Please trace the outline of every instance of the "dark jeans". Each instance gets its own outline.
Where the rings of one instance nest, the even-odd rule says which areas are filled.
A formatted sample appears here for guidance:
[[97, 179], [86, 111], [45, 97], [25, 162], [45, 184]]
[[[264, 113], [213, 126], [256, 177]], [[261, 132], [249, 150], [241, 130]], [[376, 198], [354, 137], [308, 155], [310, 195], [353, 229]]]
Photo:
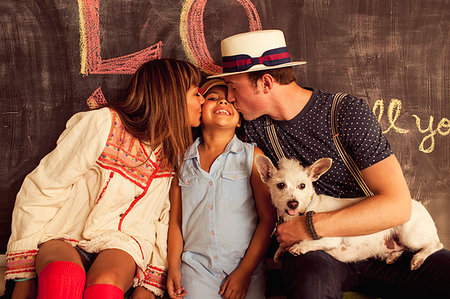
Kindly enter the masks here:
[[383, 261], [372, 259], [350, 263], [341, 263], [323, 251], [310, 252], [300, 256], [294, 256], [285, 252], [282, 265], [283, 276], [288, 298], [316, 298], [320, 299], [329, 298], [342, 298], [343, 292], [351, 290], [370, 295], [385, 298], [450, 298], [450, 251], [443, 249], [426, 258], [424, 263], [418, 270], [410, 271], [410, 263], [413, 253], [405, 252], [394, 264], [388, 265]]

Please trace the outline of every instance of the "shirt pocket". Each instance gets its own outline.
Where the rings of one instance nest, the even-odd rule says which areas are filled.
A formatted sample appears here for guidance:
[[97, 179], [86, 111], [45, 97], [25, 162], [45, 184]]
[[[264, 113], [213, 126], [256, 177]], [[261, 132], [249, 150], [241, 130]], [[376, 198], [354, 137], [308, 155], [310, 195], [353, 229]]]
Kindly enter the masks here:
[[198, 201], [199, 196], [198, 191], [198, 180], [197, 176], [189, 176], [191, 177], [186, 177], [182, 179], [179, 179], [179, 183], [178, 183], [181, 189], [182, 200], [183, 204], [187, 203], [194, 204]]
[[222, 186], [222, 198], [230, 200], [238, 200], [244, 197], [247, 198], [247, 189], [250, 187], [248, 186], [249, 174], [242, 171], [235, 172], [237, 171], [224, 171], [221, 176]]

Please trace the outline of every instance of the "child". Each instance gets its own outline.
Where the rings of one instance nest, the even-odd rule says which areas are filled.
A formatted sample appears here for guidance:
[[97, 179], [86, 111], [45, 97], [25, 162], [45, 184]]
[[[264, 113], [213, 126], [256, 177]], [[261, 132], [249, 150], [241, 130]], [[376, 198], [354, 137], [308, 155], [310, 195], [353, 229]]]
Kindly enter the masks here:
[[13, 297], [34, 297], [36, 271], [38, 276], [38, 298], [123, 298], [123, 293], [133, 285], [145, 287], [156, 295], [162, 295], [165, 289], [167, 232], [168, 226], [169, 192], [174, 166], [178, 161], [180, 151], [184, 152], [192, 142], [191, 127], [200, 125], [201, 108], [204, 98], [197, 92], [201, 77], [198, 71], [191, 63], [169, 59], [163, 59], [148, 62], [138, 69], [131, 79], [125, 99], [108, 107], [92, 111], [77, 113], [67, 122], [67, 127], [58, 140], [56, 148], [43, 159], [35, 170], [26, 177], [17, 198], [13, 213], [12, 232], [8, 245], [6, 278], [16, 280]]
[[206, 97], [202, 109], [201, 137], [196, 140], [185, 155], [179, 178], [173, 180], [170, 195], [171, 205], [169, 225], [168, 260], [169, 264], [168, 291], [171, 298], [238, 298], [264, 298], [265, 284], [264, 270], [261, 261], [266, 251], [275, 220], [275, 214], [267, 188], [262, 182], [254, 164], [254, 156], [263, 152], [251, 144], [243, 142], [236, 137], [235, 130], [239, 125], [239, 115], [235, 108], [226, 101], [227, 88], [223, 80], [215, 79], [205, 83], [199, 90]]

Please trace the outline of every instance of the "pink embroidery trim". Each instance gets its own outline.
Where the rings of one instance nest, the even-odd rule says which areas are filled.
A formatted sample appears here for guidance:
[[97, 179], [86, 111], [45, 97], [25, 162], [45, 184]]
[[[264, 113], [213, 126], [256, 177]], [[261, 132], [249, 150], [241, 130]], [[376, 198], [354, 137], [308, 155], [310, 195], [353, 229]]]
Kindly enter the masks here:
[[[118, 114], [114, 110], [110, 109], [112, 120], [112, 126], [104, 149], [97, 162], [99, 166], [116, 172], [133, 182], [140, 187], [144, 188], [160, 169], [160, 163], [157, 163], [148, 158], [148, 156], [140, 142], [126, 131], [122, 123]], [[131, 149], [135, 142], [139, 142], [140, 146], [136, 155], [131, 155]]]
[[166, 290], [165, 289], [167, 277], [167, 273], [163, 270], [153, 266], [148, 266], [145, 272], [145, 277], [144, 281], [145, 283], [156, 287], [162, 290]]
[[35, 257], [37, 253], [37, 250], [33, 250], [29, 251], [21, 252], [17, 253], [7, 254], [6, 259], [6, 268], [5, 275], [9, 275], [13, 274], [35, 272], [35, 267], [34, 265], [35, 261]]

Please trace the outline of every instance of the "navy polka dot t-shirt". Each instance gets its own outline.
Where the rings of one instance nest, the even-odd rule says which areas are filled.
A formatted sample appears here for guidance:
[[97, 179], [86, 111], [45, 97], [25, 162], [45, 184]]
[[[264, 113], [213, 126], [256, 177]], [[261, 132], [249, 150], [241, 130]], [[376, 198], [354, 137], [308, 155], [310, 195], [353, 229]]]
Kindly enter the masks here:
[[[286, 157], [298, 159], [304, 165], [310, 165], [320, 158], [328, 157], [333, 159], [332, 167], [314, 183], [315, 188], [317, 193], [346, 198], [364, 196], [364, 192], [360, 188], [346, 167], [337, 150], [332, 139], [331, 122], [331, 108], [334, 94], [315, 90], [307, 104], [298, 115], [288, 121], [273, 121], [278, 139]], [[392, 155], [390, 144], [383, 135], [379, 124], [375, 116], [370, 109], [366, 101], [347, 95], [338, 106], [337, 118], [339, 137], [346, 151], [353, 159], [360, 170], [364, 169]], [[244, 122], [244, 128], [250, 142], [254, 142], [275, 164], [277, 160], [267, 135], [265, 115], [249, 122]]]

